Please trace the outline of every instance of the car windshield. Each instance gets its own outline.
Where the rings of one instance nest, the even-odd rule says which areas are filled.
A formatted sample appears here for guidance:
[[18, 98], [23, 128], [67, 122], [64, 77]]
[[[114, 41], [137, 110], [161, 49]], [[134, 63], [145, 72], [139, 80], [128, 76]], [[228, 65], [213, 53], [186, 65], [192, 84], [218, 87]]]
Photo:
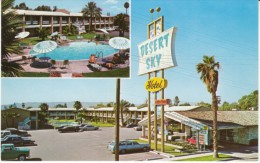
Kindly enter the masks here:
[[3, 139], [3, 140], [7, 140], [8, 139], [8, 135], [6, 135]]

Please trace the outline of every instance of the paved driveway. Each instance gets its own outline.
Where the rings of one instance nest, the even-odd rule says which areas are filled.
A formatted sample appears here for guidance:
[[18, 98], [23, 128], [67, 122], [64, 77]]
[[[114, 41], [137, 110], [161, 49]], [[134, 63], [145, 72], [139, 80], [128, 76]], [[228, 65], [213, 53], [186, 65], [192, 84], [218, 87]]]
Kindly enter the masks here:
[[258, 146], [250, 146], [234, 144], [227, 144], [222, 146], [224, 147], [218, 151], [225, 153], [237, 158], [236, 160], [247, 161], [254, 161], [258, 160]]
[[[32, 136], [31, 138], [36, 141], [37, 146], [28, 147], [31, 149], [31, 160], [56, 161], [92, 161], [98, 160], [99, 161], [114, 161], [114, 154], [107, 150], [108, 143], [114, 140], [114, 127], [101, 128], [101, 129], [97, 131], [74, 132], [68, 133], [60, 133], [56, 130], [42, 130], [28, 131]], [[144, 160], [153, 158], [157, 158], [158, 156], [149, 152], [144, 152], [140, 153], [134, 153], [130, 154], [120, 155], [120, 160]], [[140, 137], [142, 132], [136, 131], [130, 128], [120, 128], [120, 140], [129, 139], [136, 139]]]

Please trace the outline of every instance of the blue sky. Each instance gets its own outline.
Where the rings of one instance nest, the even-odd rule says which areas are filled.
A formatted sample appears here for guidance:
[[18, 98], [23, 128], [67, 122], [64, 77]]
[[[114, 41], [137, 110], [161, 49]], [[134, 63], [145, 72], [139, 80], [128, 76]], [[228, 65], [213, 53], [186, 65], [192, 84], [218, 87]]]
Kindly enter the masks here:
[[25, 3], [29, 8], [34, 9], [38, 6], [45, 5], [50, 6], [52, 10], [54, 6], [56, 6], [60, 9], [64, 8], [65, 9], [69, 10], [71, 12], [81, 12], [82, 8], [89, 2], [92, 1], [96, 2], [97, 6], [101, 8], [102, 9], [102, 13], [105, 14], [110, 11], [111, 15], [115, 15], [119, 13], [125, 12], [124, 3], [128, 1], [129, 0], [72, 0], [74, 1], [70, 0], [15, 0], [15, 5], [19, 5], [20, 3], [25, 2]]
[[[164, 15], [165, 19], [165, 29], [175, 26], [178, 28], [176, 36], [175, 51], [178, 66], [165, 71], [165, 77], [168, 81], [168, 86], [165, 90], [165, 97], [172, 99], [177, 95], [181, 102], [185, 102], [196, 103], [201, 101], [210, 102], [212, 97], [207, 91], [205, 86], [200, 79], [200, 75], [196, 71], [196, 64], [202, 61], [203, 55], [214, 55], [216, 60], [220, 62], [221, 68], [219, 71], [219, 85], [217, 94], [221, 96], [221, 101], [235, 102], [243, 96], [250, 93], [258, 88], [258, 9], [258, 0], [252, 0], [163, 0], [131, 0], [131, 17], [131, 79], [125, 79], [121, 80], [121, 98], [137, 104], [143, 103], [147, 97], [147, 93], [144, 87], [148, 75], [138, 76], [138, 52], [137, 45], [147, 39], [146, 25], [150, 22], [151, 16], [149, 12], [150, 8], [161, 7], [160, 15]], [[104, 101], [104, 102], [115, 101], [115, 79], [19, 79], [2, 79], [2, 104], [9, 104], [15, 102], [44, 102], [75, 101], [75, 100], [95, 102]], [[157, 18], [157, 13], [154, 13], [153, 17]]]

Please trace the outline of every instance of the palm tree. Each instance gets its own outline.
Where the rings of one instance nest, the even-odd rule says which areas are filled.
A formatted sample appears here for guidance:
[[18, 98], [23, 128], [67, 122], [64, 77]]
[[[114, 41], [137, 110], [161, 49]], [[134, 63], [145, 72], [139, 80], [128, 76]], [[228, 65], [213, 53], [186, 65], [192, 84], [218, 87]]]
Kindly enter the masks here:
[[82, 106], [82, 105], [80, 101], [75, 101], [73, 107], [76, 108], [76, 118], [77, 120], [77, 115], [80, 108], [81, 110]]
[[100, 18], [102, 13], [102, 9], [98, 7], [97, 7], [95, 2], [91, 1], [92, 2], [88, 2], [87, 6], [86, 4], [85, 6], [82, 10], [81, 12], [83, 13], [83, 18], [87, 16], [91, 17], [90, 18], [89, 30], [92, 31], [92, 21], [94, 17], [96, 18]]
[[126, 8], [126, 13], [127, 15], [127, 10], [129, 7], [129, 3], [127, 2], [124, 3], [124, 8]]
[[44, 117], [46, 117], [49, 107], [47, 103], [41, 103], [39, 107], [40, 108], [42, 113], [43, 113]]
[[40, 30], [40, 27], [37, 31], [38, 37], [42, 39], [43, 42], [45, 39], [49, 34], [50, 33], [48, 29], [47, 31], [47, 28], [41, 28]]
[[119, 34], [119, 36], [124, 37], [124, 32], [129, 30], [129, 24], [127, 20], [128, 19], [128, 15], [121, 13], [117, 15], [116, 15], [114, 19], [114, 25], [117, 26], [118, 26]]
[[1, 66], [2, 72], [2, 76], [5, 77], [15, 77], [20, 76], [20, 73], [23, 69], [20, 65], [14, 62], [8, 62], [8, 58], [9, 58], [11, 54], [21, 54], [21, 51], [18, 45], [18, 40], [15, 39], [15, 34], [16, 36], [15, 30], [17, 27], [21, 27], [22, 26], [22, 22], [14, 12], [9, 10], [7, 13], [7, 10], [13, 6], [14, 2], [14, 0], [2, 0], [1, 3], [2, 7], [1, 5], [2, 27], [1, 25], [2, 33], [2, 39], [1, 44], [2, 48], [1, 53], [2, 58], [1, 59], [2, 64]]
[[65, 27], [63, 31], [63, 33], [64, 33], [69, 36], [76, 33], [77, 31], [76, 27], [71, 24], [73, 23], [71, 23], [66, 26]]
[[214, 151], [213, 156], [214, 158], [218, 158], [218, 152], [217, 133], [217, 112], [218, 108], [217, 99], [216, 93], [218, 84], [218, 71], [217, 71], [220, 67], [220, 66], [219, 62], [215, 62], [214, 56], [208, 57], [210, 56], [203, 56], [203, 63], [201, 63], [197, 64], [197, 72], [202, 74], [201, 75], [200, 78], [207, 87], [208, 92], [212, 95], [212, 103], [211, 107], [213, 112], [213, 141]]
[[124, 113], [128, 111], [128, 106], [129, 108], [130, 104], [128, 101], [122, 99], [120, 102], [120, 110], [121, 122], [122, 126], [126, 125], [124, 123], [124, 116], [123, 118]]

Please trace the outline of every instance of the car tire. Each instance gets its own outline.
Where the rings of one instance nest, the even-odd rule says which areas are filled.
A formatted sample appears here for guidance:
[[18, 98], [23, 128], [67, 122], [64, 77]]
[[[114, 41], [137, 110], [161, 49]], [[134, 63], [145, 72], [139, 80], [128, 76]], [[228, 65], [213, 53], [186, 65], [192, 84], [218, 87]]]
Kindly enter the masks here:
[[125, 154], [126, 152], [126, 150], [124, 149], [120, 151], [120, 154]]
[[18, 155], [18, 160], [21, 161], [25, 161], [26, 160], [26, 156], [24, 155], [20, 155], [19, 157]]

